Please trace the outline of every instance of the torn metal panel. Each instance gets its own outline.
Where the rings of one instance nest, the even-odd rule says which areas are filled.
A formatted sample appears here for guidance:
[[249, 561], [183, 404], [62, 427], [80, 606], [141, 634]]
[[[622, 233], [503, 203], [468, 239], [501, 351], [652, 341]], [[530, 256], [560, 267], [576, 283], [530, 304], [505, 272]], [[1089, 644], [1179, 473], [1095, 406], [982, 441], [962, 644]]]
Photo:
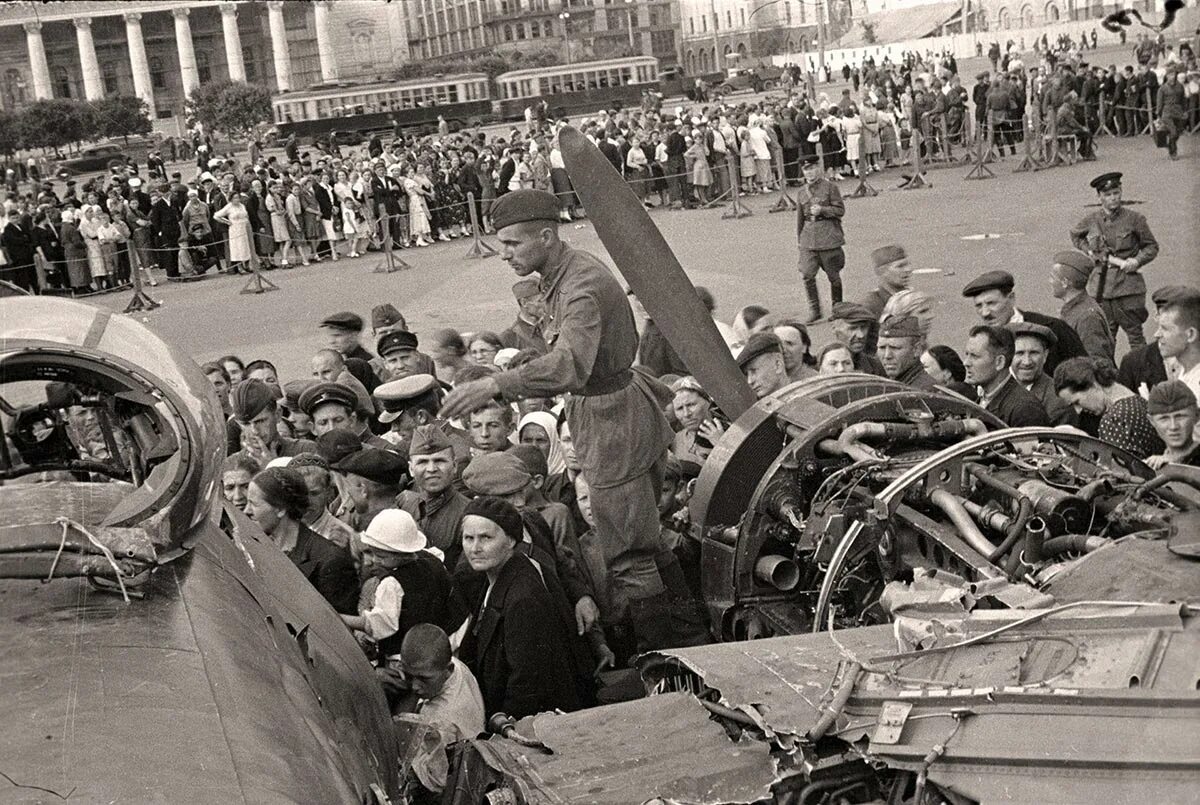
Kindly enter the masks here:
[[554, 751], [551, 756], [498, 737], [472, 743], [490, 766], [504, 776], [509, 787], [522, 792], [528, 805], [547, 803], [588, 803], [626, 805], [656, 798], [698, 805], [757, 802], [767, 797], [780, 775], [767, 743], [745, 738], [734, 742], [693, 695], [675, 693], [568, 714], [542, 714], [524, 719], [518, 725], [518, 733], [541, 740]]
[[696, 675], [707, 687], [719, 691], [722, 704], [751, 714], [775, 734], [804, 735], [819, 719], [841, 663], [893, 650], [895, 642], [891, 625], [882, 625], [838, 632], [775, 638], [656, 652], [643, 656], [640, 661], [643, 677], [651, 685], [682, 669]]

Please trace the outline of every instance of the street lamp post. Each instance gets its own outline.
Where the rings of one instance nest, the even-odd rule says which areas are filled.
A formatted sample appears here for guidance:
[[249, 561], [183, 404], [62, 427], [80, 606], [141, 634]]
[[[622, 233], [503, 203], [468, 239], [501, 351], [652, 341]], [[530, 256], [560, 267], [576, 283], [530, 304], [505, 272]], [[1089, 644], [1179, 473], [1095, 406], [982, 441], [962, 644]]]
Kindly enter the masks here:
[[569, 36], [569, 30], [570, 12], [565, 10], [557, 14], [562, 23], [563, 33], [563, 39], [565, 54], [565, 59], [567, 64], [571, 64], [572, 60]]

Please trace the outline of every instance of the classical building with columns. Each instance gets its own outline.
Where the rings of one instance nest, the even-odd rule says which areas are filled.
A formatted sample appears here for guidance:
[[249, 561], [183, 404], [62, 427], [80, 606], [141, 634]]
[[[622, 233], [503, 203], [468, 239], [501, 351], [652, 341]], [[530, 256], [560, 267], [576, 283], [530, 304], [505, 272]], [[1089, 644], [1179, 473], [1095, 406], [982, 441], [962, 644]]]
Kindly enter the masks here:
[[188, 93], [203, 83], [228, 78], [262, 84], [275, 91], [298, 89], [333, 80], [381, 80], [408, 60], [409, 49], [402, 4], [371, 0], [286, 0], [160, 2], [145, 0], [138, 2], [11, 2], [0, 6], [0, 108], [15, 109], [40, 98], [97, 99], [118, 94], [135, 95], [147, 101], [158, 128], [174, 133]]

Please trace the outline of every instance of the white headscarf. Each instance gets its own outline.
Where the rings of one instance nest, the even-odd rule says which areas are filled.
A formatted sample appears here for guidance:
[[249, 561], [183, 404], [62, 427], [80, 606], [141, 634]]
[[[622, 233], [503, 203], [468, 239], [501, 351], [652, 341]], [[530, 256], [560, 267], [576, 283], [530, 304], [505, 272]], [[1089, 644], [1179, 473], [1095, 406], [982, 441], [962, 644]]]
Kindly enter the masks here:
[[529, 412], [519, 420], [516, 432], [518, 438], [527, 424], [535, 424], [545, 431], [549, 439], [549, 449], [547, 457], [548, 472], [550, 476], [558, 475], [566, 470], [566, 462], [563, 447], [558, 432], [558, 423], [555, 416], [546, 411]]

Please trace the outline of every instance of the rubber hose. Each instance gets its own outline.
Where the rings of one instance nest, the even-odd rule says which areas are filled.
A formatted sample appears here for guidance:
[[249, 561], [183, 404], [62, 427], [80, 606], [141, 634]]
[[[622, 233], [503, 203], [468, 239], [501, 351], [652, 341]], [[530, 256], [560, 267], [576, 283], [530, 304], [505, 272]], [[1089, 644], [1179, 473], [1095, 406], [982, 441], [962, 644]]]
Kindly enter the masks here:
[[851, 696], [858, 679], [861, 668], [861, 664], [857, 662], [851, 662], [841, 683], [832, 700], [816, 724], [807, 732], [807, 738], [814, 742], [820, 739], [834, 723]]
[[964, 506], [961, 498], [945, 490], [937, 489], [929, 495], [929, 500], [946, 514], [958, 531], [958, 535], [975, 551], [985, 557], [991, 554], [995, 547], [983, 534], [979, 527]]
[[988, 557], [989, 561], [995, 563], [1007, 554], [1023, 536], [1029, 520], [1033, 515], [1033, 503], [1028, 497], [1021, 497], [1019, 501], [1019, 510], [1016, 518], [1010, 527], [1002, 542]]
[[990, 488], [1015, 500], [1019, 499], [1022, 495], [1016, 488], [988, 474], [988, 469], [981, 465], [974, 463], [969, 463], [965, 465], [966, 471], [982, 484]]
[[1069, 534], [1055, 537], [1045, 540], [1042, 546], [1043, 557], [1057, 556], [1066, 552], [1088, 552], [1089, 548], [1087, 544], [1094, 537], [1086, 534]]

